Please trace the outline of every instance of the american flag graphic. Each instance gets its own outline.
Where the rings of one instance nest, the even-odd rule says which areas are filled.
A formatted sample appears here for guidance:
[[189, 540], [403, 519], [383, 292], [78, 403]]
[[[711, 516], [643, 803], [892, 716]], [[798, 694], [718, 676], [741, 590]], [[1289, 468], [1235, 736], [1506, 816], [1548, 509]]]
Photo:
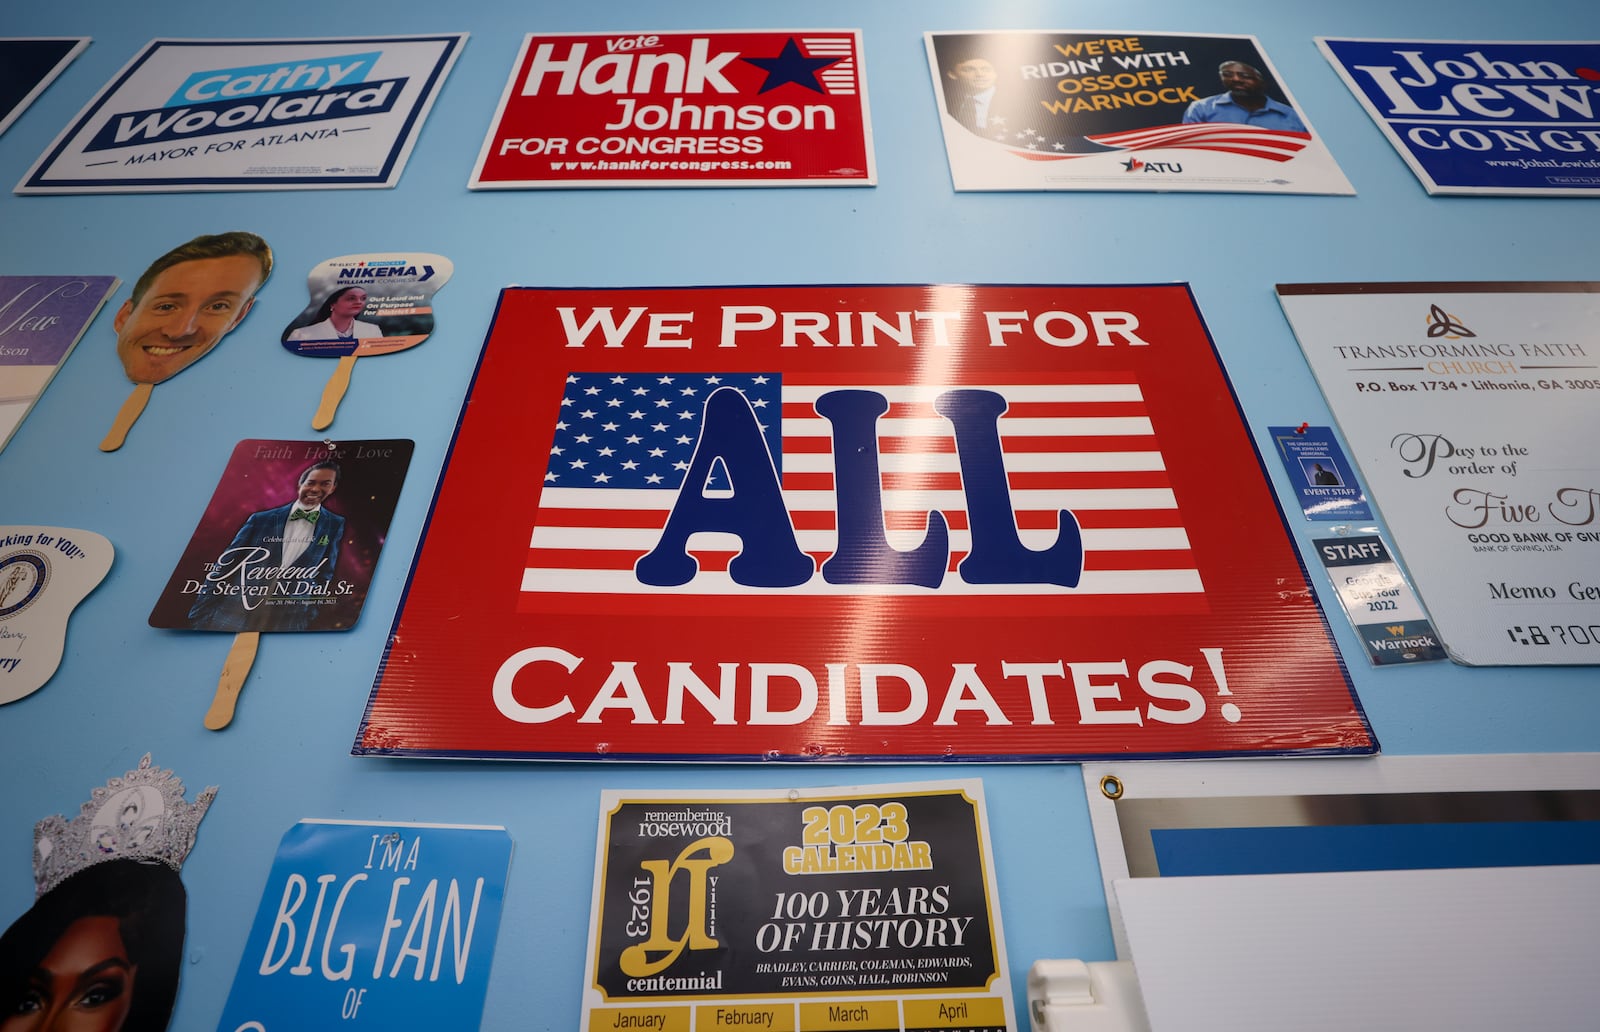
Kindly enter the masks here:
[[1094, 135], [1086, 138], [1096, 143], [1131, 151], [1159, 149], [1189, 149], [1215, 151], [1278, 161], [1288, 161], [1310, 143], [1310, 133], [1275, 130], [1224, 123], [1176, 124]]
[[852, 95], [856, 94], [855, 39], [850, 36], [828, 37], [808, 37], [801, 37], [806, 55], [814, 57], [835, 57], [834, 62], [818, 71], [817, 76], [830, 95]]
[[[1120, 595], [1193, 594], [1203, 589], [1140, 388], [1132, 382], [986, 385], [1009, 405], [998, 424], [1010, 500], [1022, 544], [1042, 552], [1058, 538], [1058, 510], [1070, 510], [1081, 524], [1085, 567], [1079, 586], [967, 584], [957, 570], [971, 543], [953, 425], [935, 411], [934, 402], [948, 387], [846, 384], [777, 373], [573, 373], [567, 376], [522, 583], [528, 593], [805, 594], [1027, 594]], [[929, 511], [943, 512], [950, 528], [949, 570], [937, 590], [904, 585], [840, 585], [826, 583], [819, 572], [801, 586], [778, 589], [744, 587], [728, 577], [727, 563], [742, 548], [738, 536], [708, 532], [693, 534], [687, 547], [701, 568], [690, 583], [665, 589], [642, 584], [632, 573], [635, 562], [654, 548], [681, 488], [729, 498], [737, 489], [717, 463], [704, 485], [683, 484], [700, 442], [705, 399], [720, 387], [742, 391], [761, 426], [799, 547], [820, 564], [837, 550], [832, 423], [813, 408], [821, 395], [838, 389], [875, 390], [890, 406], [876, 425], [884, 516], [889, 542], [898, 549], [913, 549], [924, 540]]]

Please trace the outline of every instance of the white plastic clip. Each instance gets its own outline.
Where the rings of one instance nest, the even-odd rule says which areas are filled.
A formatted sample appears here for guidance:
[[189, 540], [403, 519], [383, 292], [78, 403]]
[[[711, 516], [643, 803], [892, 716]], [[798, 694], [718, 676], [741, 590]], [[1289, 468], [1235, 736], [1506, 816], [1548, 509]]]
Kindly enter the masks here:
[[1033, 1032], [1149, 1032], [1149, 1026], [1132, 963], [1128, 961], [1087, 962], [1076, 960], [1043, 959], [1035, 962], [1028, 972], [1027, 993]]

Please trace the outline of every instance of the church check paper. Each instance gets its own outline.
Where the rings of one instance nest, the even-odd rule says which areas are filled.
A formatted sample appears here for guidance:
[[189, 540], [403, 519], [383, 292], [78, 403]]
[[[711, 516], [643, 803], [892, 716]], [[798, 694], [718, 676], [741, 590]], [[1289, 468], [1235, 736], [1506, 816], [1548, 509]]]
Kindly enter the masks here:
[[1489, 665], [1593, 664], [1600, 661], [1600, 469], [1594, 457], [1600, 384], [1600, 284], [1590, 282], [1279, 284], [1279, 298], [1311, 366], [1449, 654], [1460, 663]]

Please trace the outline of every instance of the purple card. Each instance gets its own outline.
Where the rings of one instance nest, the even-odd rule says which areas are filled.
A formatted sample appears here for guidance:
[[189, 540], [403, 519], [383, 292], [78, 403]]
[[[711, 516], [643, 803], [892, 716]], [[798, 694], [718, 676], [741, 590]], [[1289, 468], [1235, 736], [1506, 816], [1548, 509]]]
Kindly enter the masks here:
[[89, 37], [0, 37], [0, 133], [4, 132], [90, 42]]
[[0, 449], [4, 445], [47, 386], [108, 297], [115, 291], [119, 280], [111, 276], [0, 276]]

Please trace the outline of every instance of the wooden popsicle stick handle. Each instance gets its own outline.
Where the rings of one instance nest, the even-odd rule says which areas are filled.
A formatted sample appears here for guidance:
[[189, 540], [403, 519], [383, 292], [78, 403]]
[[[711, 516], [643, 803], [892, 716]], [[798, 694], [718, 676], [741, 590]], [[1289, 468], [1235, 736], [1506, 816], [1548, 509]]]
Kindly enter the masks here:
[[236, 634], [222, 669], [214, 698], [204, 718], [204, 726], [210, 730], [219, 730], [231, 724], [243, 685], [251, 669], [258, 650], [260, 631], [245, 631]]
[[319, 406], [312, 420], [312, 428], [316, 430], [326, 429], [332, 423], [337, 407], [348, 389], [356, 358], [354, 354], [340, 357], [336, 368], [324, 389]]
[[127, 434], [142, 413], [148, 402], [154, 385], [149, 383], [141, 383], [136, 385], [119, 410], [108, 433], [99, 445], [100, 451], [109, 452], [117, 450], [124, 444]]

